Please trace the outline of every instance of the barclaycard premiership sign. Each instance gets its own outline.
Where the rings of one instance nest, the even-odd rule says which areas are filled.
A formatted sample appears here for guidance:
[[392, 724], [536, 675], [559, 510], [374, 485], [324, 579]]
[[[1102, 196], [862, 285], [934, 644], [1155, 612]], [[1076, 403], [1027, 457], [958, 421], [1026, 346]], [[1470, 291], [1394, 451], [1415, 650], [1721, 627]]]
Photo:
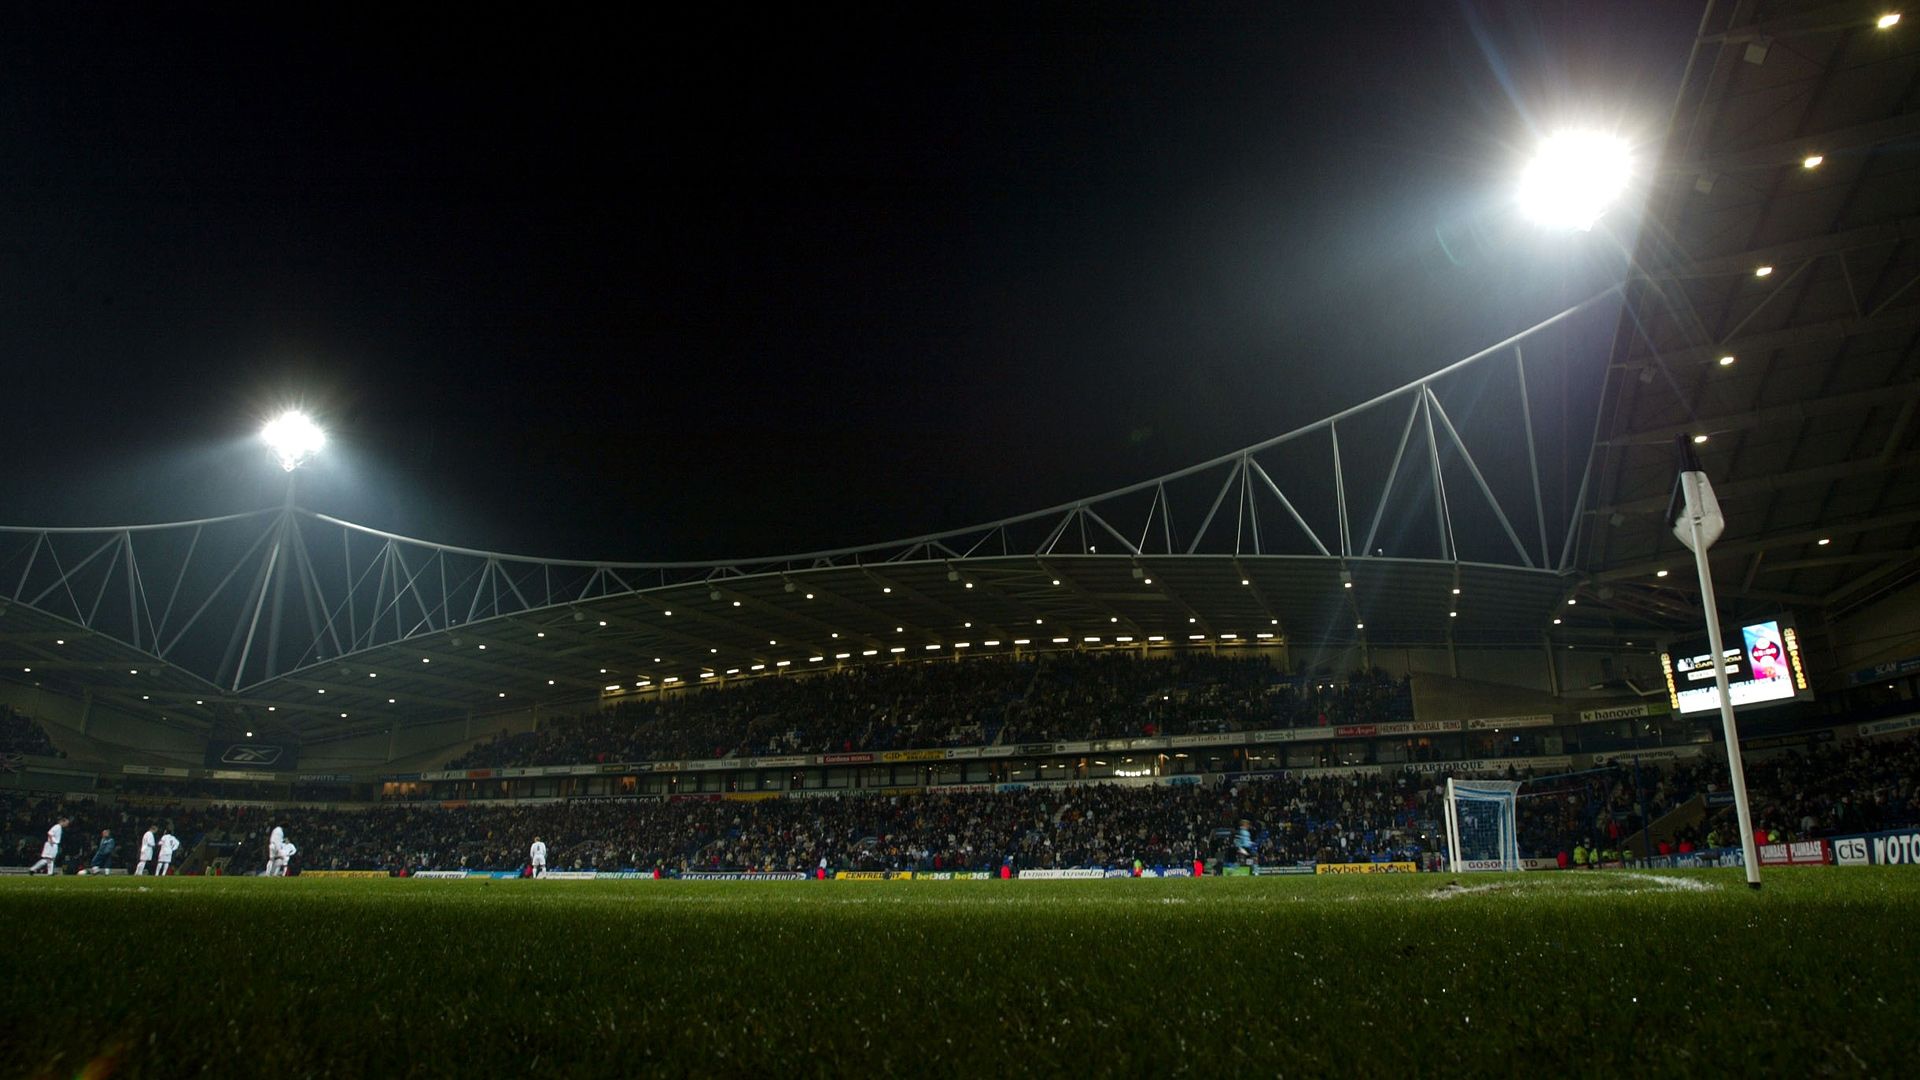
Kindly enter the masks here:
[[278, 772], [293, 770], [298, 758], [298, 745], [293, 743], [248, 740], [227, 742], [209, 742], [205, 763], [208, 768], [231, 768]]

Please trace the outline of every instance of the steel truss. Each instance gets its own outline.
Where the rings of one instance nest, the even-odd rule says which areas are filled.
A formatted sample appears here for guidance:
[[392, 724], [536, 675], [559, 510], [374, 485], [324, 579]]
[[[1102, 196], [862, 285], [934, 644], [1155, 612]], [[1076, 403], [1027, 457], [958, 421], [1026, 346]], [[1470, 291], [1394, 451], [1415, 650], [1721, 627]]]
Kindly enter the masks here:
[[381, 531], [292, 505], [196, 521], [104, 528], [0, 527], [0, 596], [127, 646], [233, 694], [378, 648], [481, 623], [655, 590], [838, 568], [941, 562], [959, 572], [968, 562], [1013, 557], [1106, 556], [1150, 567], [1157, 558], [1213, 555], [1303, 557], [1347, 564], [1365, 560], [1471, 563], [1560, 575], [1569, 570], [1584, 492], [1550, 503], [1528, 386], [1529, 366], [1571, 367], [1579, 345], [1553, 341], [1530, 362], [1522, 348], [1553, 330], [1571, 340], [1576, 316], [1608, 318], [1617, 287], [1392, 391], [1267, 440], [1150, 480], [998, 521], [884, 543], [771, 557], [692, 562], [550, 560], [435, 543]]

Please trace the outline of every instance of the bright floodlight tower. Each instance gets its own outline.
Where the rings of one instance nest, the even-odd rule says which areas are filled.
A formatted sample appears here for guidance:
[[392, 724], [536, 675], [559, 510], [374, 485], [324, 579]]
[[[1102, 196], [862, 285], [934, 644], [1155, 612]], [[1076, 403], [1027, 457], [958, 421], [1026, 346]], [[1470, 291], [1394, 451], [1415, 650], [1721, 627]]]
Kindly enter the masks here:
[[1543, 140], [1535, 156], [1522, 173], [1519, 198], [1522, 211], [1534, 222], [1552, 228], [1586, 231], [1624, 194], [1632, 175], [1632, 156], [1627, 142], [1620, 137], [1596, 132], [1558, 132]]
[[326, 434], [311, 417], [298, 409], [289, 409], [271, 420], [262, 428], [260, 436], [288, 477], [285, 500], [277, 521], [260, 585], [252, 600], [252, 614], [249, 620], [233, 686], [239, 690], [240, 677], [253, 653], [263, 613], [269, 613], [266, 652], [270, 671], [280, 653], [280, 626], [289, 569], [283, 555], [293, 544], [296, 526], [294, 511], [297, 470], [326, 446]]
[[326, 445], [326, 435], [314, 420], [299, 410], [288, 410], [267, 423], [261, 431], [261, 437], [284, 470], [293, 473]]

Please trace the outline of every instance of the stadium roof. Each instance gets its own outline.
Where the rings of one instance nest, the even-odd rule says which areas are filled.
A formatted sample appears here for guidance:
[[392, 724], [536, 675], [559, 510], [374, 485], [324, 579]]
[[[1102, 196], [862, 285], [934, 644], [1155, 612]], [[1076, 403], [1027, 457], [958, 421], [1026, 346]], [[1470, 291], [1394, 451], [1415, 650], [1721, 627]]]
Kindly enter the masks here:
[[[777, 557], [673, 563], [541, 559], [417, 541], [289, 506], [160, 526], [0, 529], [0, 677], [57, 681], [197, 731], [242, 723], [322, 738], [436, 718], [591, 699], [610, 686], [685, 684], [846, 662], [1073, 646], [1282, 641], [1295, 649], [1539, 643], [1545, 631], [1598, 641], [1697, 623], [1686, 582], [1680, 548], [1665, 529], [1677, 435], [1697, 435], [1730, 522], [1715, 556], [1728, 605], [1846, 607], [1912, 575], [1920, 504], [1912, 426], [1920, 392], [1916, 73], [1920, 64], [1911, 33], [1882, 34], [1856, 4], [1713, 6], [1684, 84], [1624, 304], [1606, 292], [1389, 393], [1263, 442], [1165, 476], [1004, 520], [886, 543]], [[1588, 468], [1586, 432], [1536, 430], [1532, 401], [1566, 386], [1610, 327], [1614, 337]]]
[[1858, 4], [1736, 3], [1710, 6], [1679, 100], [1624, 316], [1616, 335], [1602, 406], [1581, 559], [1615, 611], [1655, 619], [1688, 618], [1698, 598], [1683, 551], [1666, 529], [1678, 437], [1706, 436], [1697, 448], [1727, 516], [1727, 532], [1713, 551], [1719, 596], [1730, 610], [1818, 609], [1837, 614], [1912, 580], [1920, 534], [1920, 473], [1914, 423], [1920, 400], [1920, 42], [1909, 25], [1878, 29], [1879, 10]]

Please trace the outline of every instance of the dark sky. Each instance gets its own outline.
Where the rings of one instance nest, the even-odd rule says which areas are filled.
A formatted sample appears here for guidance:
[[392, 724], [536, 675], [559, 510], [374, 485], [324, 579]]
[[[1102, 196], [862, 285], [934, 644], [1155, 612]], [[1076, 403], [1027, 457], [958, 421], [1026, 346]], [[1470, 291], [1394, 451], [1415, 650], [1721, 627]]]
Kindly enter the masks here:
[[419, 22], [379, 10], [185, 15], [130, 7], [9, 9], [0, 41], [0, 522], [37, 525], [169, 520], [273, 504], [283, 481], [249, 437], [274, 405], [297, 400], [323, 417], [337, 444], [300, 479], [304, 506], [434, 540], [537, 554], [638, 559], [753, 554], [872, 541], [1012, 514], [1122, 484], [1223, 452], [1389, 388], [1582, 299], [1620, 274], [1617, 237], [1545, 237], [1514, 224], [1506, 199], [1533, 129], [1594, 119], [1658, 141], [1699, 13], [1691, 2], [1475, 2], [1085, 6], [988, 18], [972, 7], [908, 18], [815, 6], [786, 21], [754, 14], [609, 23], [591, 9], [526, 8], [492, 23], [452, 7]]

